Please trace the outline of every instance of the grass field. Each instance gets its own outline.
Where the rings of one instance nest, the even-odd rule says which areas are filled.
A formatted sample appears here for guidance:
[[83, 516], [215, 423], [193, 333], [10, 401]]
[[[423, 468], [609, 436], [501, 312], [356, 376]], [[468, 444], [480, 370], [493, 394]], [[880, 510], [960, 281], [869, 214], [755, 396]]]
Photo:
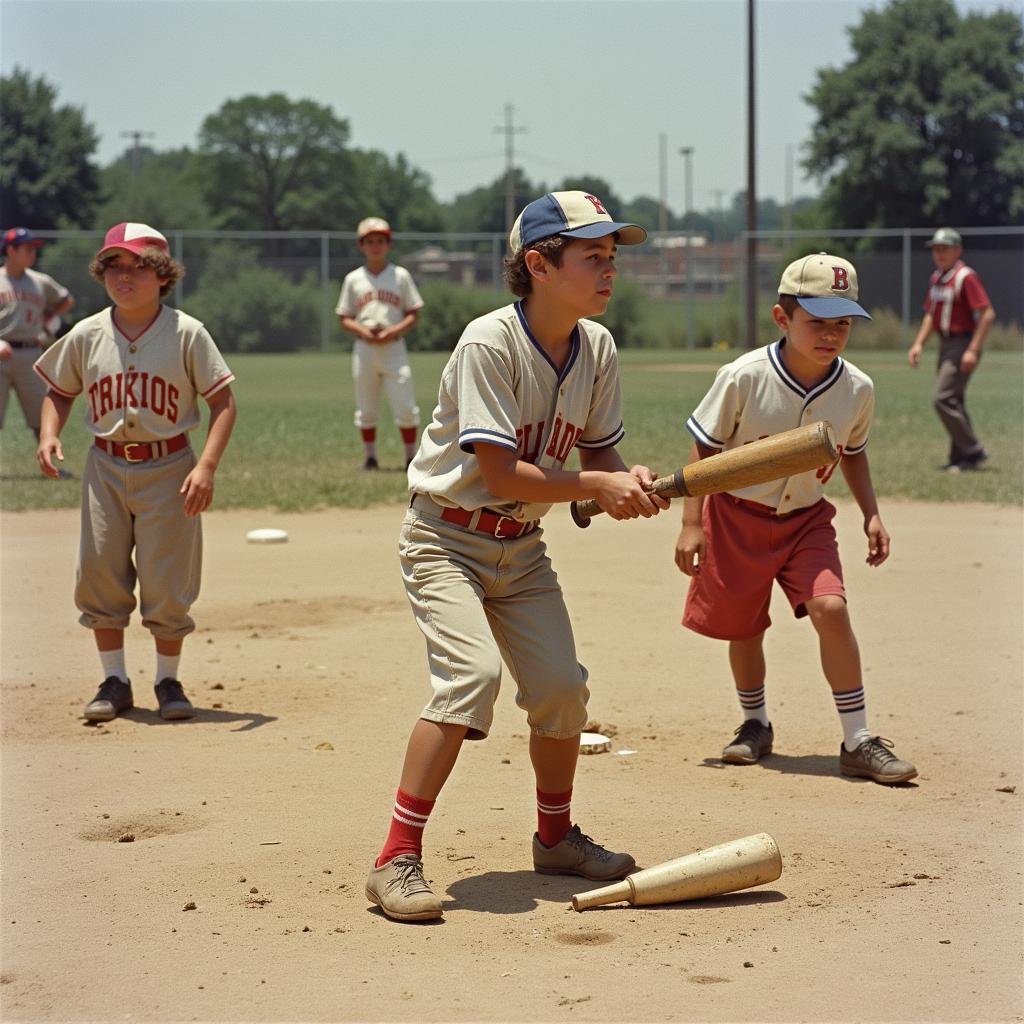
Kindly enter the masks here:
[[[386, 417], [379, 432], [380, 473], [361, 472], [362, 449], [354, 426], [349, 355], [340, 354], [232, 355], [228, 361], [237, 376], [238, 424], [217, 478], [216, 508], [276, 508], [286, 512], [327, 506], [356, 507], [401, 500], [406, 492], [398, 434]], [[869, 451], [876, 488], [882, 501], [889, 498], [1024, 504], [1024, 358], [1020, 352], [987, 352], [969, 392], [970, 410], [991, 458], [982, 471], [955, 475], [941, 473], [948, 442], [929, 401], [935, 372], [931, 357], [919, 372], [909, 371], [903, 352], [857, 352], [854, 342], [850, 359], [875, 379], [878, 408]], [[644, 462], [663, 474], [685, 461], [691, 443], [683, 423], [710, 384], [717, 366], [740, 353], [703, 350], [693, 352], [625, 350], [620, 355], [627, 436], [620, 448], [627, 463]], [[79, 506], [79, 482], [53, 482], [36, 473], [33, 435], [24, 427], [17, 401], [11, 397], [5, 430], [0, 433], [0, 509], [17, 510]], [[412, 363], [424, 424], [432, 411], [446, 353], [413, 353]], [[79, 478], [88, 446], [81, 400], [77, 401], [64, 433], [65, 465]], [[831, 496], [847, 494], [840, 473], [828, 483]], [[205, 419], [194, 440], [198, 449], [205, 434]]]

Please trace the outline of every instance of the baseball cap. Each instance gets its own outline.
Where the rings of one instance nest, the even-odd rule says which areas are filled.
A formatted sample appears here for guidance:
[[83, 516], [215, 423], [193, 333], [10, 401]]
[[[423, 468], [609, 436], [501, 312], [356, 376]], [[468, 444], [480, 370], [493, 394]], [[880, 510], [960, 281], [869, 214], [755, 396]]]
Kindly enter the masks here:
[[7, 230], [2, 237], [2, 251], [6, 252], [7, 247], [27, 244], [31, 245], [40, 246], [44, 244], [42, 240], [35, 237], [28, 229], [21, 227], [16, 227]]
[[510, 236], [510, 247], [514, 253], [545, 238], [557, 235], [564, 237], [594, 239], [618, 232], [620, 244], [631, 245], [644, 243], [648, 233], [638, 225], [614, 221], [599, 198], [581, 191], [563, 191], [549, 193], [527, 205], [515, 220]]
[[947, 227], [943, 227], [937, 229], [931, 239], [925, 243], [927, 248], [935, 245], [962, 246], [962, 241], [961, 236], [955, 229]]
[[858, 297], [858, 286], [856, 270], [849, 261], [822, 252], [803, 257], [791, 263], [784, 271], [778, 289], [779, 295], [792, 295], [810, 315], [828, 319], [853, 316], [871, 319], [868, 313], [855, 301]]
[[376, 217], [368, 217], [359, 222], [357, 229], [357, 240], [361, 240], [367, 235], [373, 233], [381, 233], [387, 235], [390, 239], [392, 232], [389, 223], [382, 218]]
[[169, 246], [165, 236], [149, 225], [135, 222], [124, 222], [116, 225], [107, 231], [103, 246], [97, 254], [98, 258], [113, 249], [123, 249], [137, 255], [147, 248], [156, 248], [169, 253]]

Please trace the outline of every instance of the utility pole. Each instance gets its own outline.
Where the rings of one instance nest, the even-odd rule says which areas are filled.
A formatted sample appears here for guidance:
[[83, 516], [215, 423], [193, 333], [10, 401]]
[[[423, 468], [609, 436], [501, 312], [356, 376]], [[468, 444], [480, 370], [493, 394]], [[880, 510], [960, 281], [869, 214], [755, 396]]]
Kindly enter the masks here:
[[753, 234], [757, 228], [756, 165], [756, 91], [755, 0], [747, 0], [747, 175], [746, 220], [747, 231], [746, 248], [746, 346], [753, 349], [757, 343], [757, 292], [756, 239]]
[[133, 180], [137, 178], [140, 168], [141, 155], [140, 150], [140, 143], [143, 138], [151, 138], [155, 137], [155, 133], [148, 131], [135, 130], [121, 132], [121, 138], [128, 138], [132, 140], [132, 174]]
[[506, 104], [504, 108], [505, 118], [504, 125], [493, 128], [494, 132], [505, 134], [506, 180], [505, 213], [506, 233], [510, 233], [516, 216], [515, 188], [514, 149], [514, 135], [527, 131], [526, 127], [515, 127], [513, 121], [513, 115], [514, 109], [512, 104]]
[[787, 144], [786, 149], [785, 186], [785, 206], [783, 223], [785, 236], [788, 242], [793, 226], [793, 207], [794, 151], [793, 144]]
[[668, 228], [667, 179], [667, 137], [665, 132], [659, 134], [659, 229], [661, 240], [660, 270], [663, 293], [667, 296], [670, 290], [669, 285], [669, 264], [666, 232]]
[[684, 158], [685, 189], [686, 269], [687, 313], [687, 348], [693, 351], [696, 347], [694, 300], [694, 267], [693, 263], [691, 214], [692, 210], [692, 160], [694, 147], [683, 147], [678, 151]]

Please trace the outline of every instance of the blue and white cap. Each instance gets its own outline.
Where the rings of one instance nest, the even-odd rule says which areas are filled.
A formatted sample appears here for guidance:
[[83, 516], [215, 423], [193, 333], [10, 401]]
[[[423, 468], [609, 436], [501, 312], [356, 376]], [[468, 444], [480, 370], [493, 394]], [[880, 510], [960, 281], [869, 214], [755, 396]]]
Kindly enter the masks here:
[[844, 317], [861, 317], [871, 320], [870, 316], [858, 303], [858, 285], [856, 269], [849, 261], [822, 252], [803, 257], [791, 263], [783, 273], [778, 289], [779, 295], [789, 295], [795, 297], [800, 306], [813, 316], [828, 319]]
[[556, 236], [591, 239], [600, 238], [618, 232], [618, 244], [631, 245], [644, 243], [648, 233], [638, 225], [614, 221], [600, 200], [596, 196], [580, 191], [563, 191], [550, 193], [528, 204], [517, 218], [510, 233], [510, 247], [514, 253], [545, 238]]

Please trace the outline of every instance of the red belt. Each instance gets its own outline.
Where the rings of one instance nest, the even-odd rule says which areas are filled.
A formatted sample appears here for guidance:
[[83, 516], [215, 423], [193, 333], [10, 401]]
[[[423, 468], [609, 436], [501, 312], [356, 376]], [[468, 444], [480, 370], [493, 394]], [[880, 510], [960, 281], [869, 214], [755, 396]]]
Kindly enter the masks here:
[[126, 443], [112, 442], [99, 437], [95, 437], [95, 445], [110, 455], [121, 458], [130, 463], [139, 463], [161, 458], [174, 453], [188, 446], [188, 435], [183, 433], [164, 441], [146, 442], [130, 442]]
[[455, 507], [442, 506], [427, 495], [420, 493], [415, 493], [410, 504], [414, 507], [440, 517], [444, 521], [455, 524], [463, 528], [476, 530], [500, 539], [513, 539], [526, 535], [538, 527], [538, 521], [522, 522], [486, 509], [476, 511]]

